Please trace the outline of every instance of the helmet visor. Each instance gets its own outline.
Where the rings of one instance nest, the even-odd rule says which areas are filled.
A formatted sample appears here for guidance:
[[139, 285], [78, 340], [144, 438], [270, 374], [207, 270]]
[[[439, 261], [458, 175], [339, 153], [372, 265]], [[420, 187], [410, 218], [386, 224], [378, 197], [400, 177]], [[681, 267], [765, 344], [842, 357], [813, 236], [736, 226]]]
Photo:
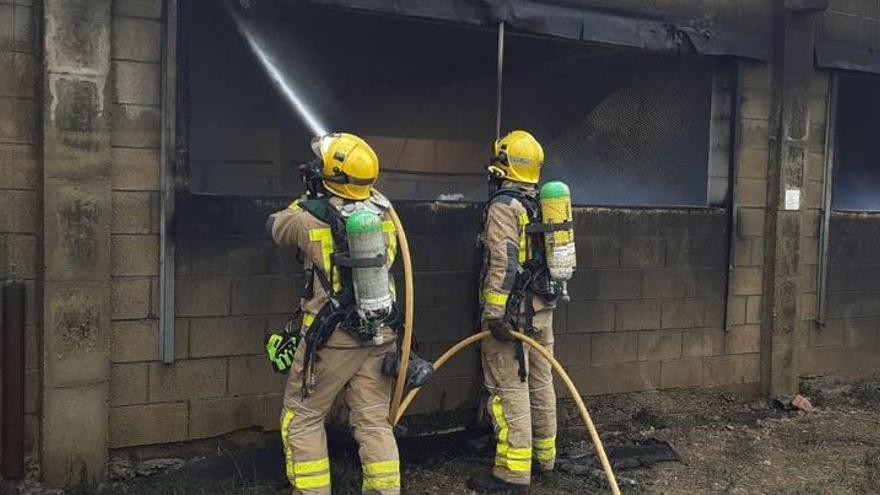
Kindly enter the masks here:
[[311, 148], [314, 154], [319, 158], [323, 160], [332, 143], [341, 135], [338, 133], [330, 133], [312, 138], [311, 143]]

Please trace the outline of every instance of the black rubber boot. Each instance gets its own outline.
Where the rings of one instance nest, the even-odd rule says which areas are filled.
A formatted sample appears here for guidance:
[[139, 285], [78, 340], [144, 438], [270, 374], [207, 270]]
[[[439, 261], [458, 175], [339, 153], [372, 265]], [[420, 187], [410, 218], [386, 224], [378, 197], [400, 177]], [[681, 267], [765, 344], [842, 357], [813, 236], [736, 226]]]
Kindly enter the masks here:
[[514, 484], [498, 479], [488, 472], [485, 472], [472, 477], [467, 480], [467, 487], [480, 493], [515, 494], [524, 494], [528, 492], [528, 485], [522, 485]]
[[532, 466], [532, 479], [538, 481], [542, 481], [548, 479], [552, 477], [554, 473], [554, 469], [546, 470], [542, 469], [539, 463], [533, 461]]

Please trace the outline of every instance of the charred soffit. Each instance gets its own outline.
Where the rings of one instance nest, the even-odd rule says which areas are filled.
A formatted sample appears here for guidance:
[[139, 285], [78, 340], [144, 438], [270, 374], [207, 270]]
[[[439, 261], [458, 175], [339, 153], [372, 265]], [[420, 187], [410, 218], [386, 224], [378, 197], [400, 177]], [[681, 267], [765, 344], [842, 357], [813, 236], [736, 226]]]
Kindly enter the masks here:
[[743, 31], [702, 19], [660, 17], [628, 12], [623, 13], [590, 9], [570, 0], [447, 0], [440, 2], [426, 2], [422, 0], [305, 0], [310, 3], [389, 15], [429, 19], [484, 27], [497, 25], [500, 21], [518, 31], [575, 40], [671, 53], [689, 53], [736, 56], [766, 61], [771, 57], [772, 48], [770, 36], [764, 31]]
[[869, 50], [865, 48], [846, 45], [832, 40], [818, 39], [815, 47], [816, 67], [826, 69], [838, 69], [873, 73], [880, 74], [880, 53]]

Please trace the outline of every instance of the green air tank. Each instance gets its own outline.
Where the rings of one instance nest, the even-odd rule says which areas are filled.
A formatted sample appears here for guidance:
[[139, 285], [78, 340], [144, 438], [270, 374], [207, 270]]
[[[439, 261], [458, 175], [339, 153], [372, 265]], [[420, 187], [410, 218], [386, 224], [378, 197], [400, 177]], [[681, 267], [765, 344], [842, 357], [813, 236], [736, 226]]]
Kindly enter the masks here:
[[346, 221], [346, 233], [352, 266], [352, 278], [357, 311], [363, 320], [372, 321], [381, 320], [389, 314], [392, 308], [393, 299], [390, 289], [388, 268], [383, 256], [386, 252], [386, 240], [381, 218], [373, 212], [361, 210], [353, 213]]
[[567, 299], [567, 282], [571, 277], [576, 266], [576, 254], [570, 191], [567, 185], [560, 181], [551, 181], [541, 187], [539, 197], [541, 206], [542, 222], [547, 230], [544, 235], [546, 259], [551, 278], [557, 285], [563, 297]]

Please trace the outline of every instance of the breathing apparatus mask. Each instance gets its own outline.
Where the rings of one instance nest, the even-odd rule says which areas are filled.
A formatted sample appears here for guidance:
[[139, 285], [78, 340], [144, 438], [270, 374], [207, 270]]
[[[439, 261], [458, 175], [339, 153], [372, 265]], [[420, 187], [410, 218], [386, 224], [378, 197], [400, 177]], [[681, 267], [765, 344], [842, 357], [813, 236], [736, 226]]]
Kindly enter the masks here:
[[323, 184], [323, 179], [321, 171], [322, 164], [320, 159], [315, 158], [303, 164], [299, 165], [299, 172], [301, 180], [305, 187], [306, 198], [315, 199], [326, 197], [328, 193]]
[[500, 189], [506, 177], [506, 173], [504, 167], [508, 166], [508, 159], [506, 151], [502, 150], [494, 156], [486, 167], [488, 173], [487, 180], [488, 192], [490, 196]]

